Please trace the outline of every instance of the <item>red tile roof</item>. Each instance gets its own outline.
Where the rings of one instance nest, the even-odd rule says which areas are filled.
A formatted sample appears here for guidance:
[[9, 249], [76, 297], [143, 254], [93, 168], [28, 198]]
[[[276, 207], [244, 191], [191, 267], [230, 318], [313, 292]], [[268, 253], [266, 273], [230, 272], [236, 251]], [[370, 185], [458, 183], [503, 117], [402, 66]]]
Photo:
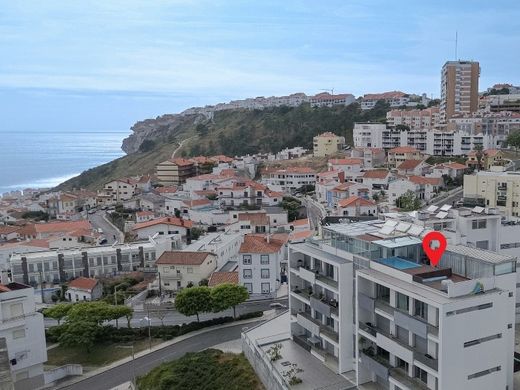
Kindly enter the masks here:
[[418, 160], [408, 159], [410, 160], [406, 160], [400, 164], [397, 168], [401, 170], [412, 170], [419, 166], [423, 161], [424, 160]]
[[136, 224], [133, 226], [132, 230], [136, 230], [152, 226], [163, 224], [180, 227], [191, 228], [193, 225], [192, 221], [174, 217], [164, 217]]
[[207, 205], [211, 205], [212, 203], [213, 202], [206, 198], [204, 199], [198, 199], [186, 201], [183, 201], [184, 204], [188, 207], [194, 207]]
[[289, 237], [289, 241], [294, 241], [299, 240], [306, 239], [313, 236], [316, 233], [312, 230], [302, 230], [304, 231], [299, 231], [290, 233]]
[[332, 165], [361, 165], [363, 162], [363, 160], [358, 158], [346, 158], [342, 159], [332, 159], [327, 162]]
[[77, 221], [57, 222], [29, 224], [20, 229], [20, 234], [29, 235], [35, 235], [39, 233], [66, 233], [84, 229], [91, 230], [92, 226], [88, 220], [81, 220]]
[[239, 253], [259, 253], [257, 254], [275, 253], [279, 252], [284, 243], [283, 241], [275, 239], [269, 236], [249, 234], [244, 236], [244, 241], [240, 248]]
[[155, 189], [156, 192], [160, 194], [165, 193], [173, 193], [177, 192], [177, 187], [171, 186], [168, 186], [164, 187], [159, 187]]
[[200, 265], [204, 263], [209, 256], [215, 256], [210, 252], [188, 251], [166, 251], [157, 259], [156, 264], [161, 264], [184, 265]]
[[376, 179], [385, 179], [390, 173], [388, 170], [384, 169], [376, 169], [372, 170], [364, 171], [363, 178]]
[[93, 288], [97, 285], [98, 281], [98, 280], [91, 278], [81, 277], [79, 277], [69, 282], [68, 288], [74, 288], [89, 291], [91, 292]]
[[342, 199], [338, 202], [338, 206], [342, 208], [354, 207], [363, 206], [375, 206], [376, 204], [374, 201], [361, 198], [357, 196], [352, 196], [346, 199]]
[[410, 176], [409, 175], [408, 180], [415, 184], [427, 184], [435, 186], [438, 186], [442, 184], [442, 178], [429, 177], [417, 176]]
[[402, 147], [397, 147], [389, 150], [388, 153], [415, 153], [419, 152], [415, 147], [409, 146], [400, 146]]
[[302, 226], [310, 224], [308, 218], [302, 218], [304, 219], [299, 219], [292, 221], [294, 222], [289, 223], [294, 226]]
[[17, 231], [21, 229], [20, 228], [19, 226], [1, 225], [0, 226], [0, 234], [9, 234]]
[[210, 277], [209, 279], [208, 286], [211, 287], [222, 284], [227, 283], [233, 284], [237, 284], [239, 283], [239, 279], [238, 272], [214, 272]]
[[238, 216], [238, 220], [241, 221], [248, 221], [253, 225], [269, 225], [269, 218], [265, 212], [261, 212], [257, 213], [240, 213]]

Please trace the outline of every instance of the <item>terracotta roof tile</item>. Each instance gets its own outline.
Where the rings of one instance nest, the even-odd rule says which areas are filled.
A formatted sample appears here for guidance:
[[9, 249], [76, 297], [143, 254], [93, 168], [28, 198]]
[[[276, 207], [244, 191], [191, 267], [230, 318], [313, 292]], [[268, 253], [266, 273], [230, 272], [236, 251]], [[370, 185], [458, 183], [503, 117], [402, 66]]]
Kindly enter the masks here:
[[209, 256], [214, 256], [211, 252], [188, 251], [166, 251], [157, 259], [156, 264], [161, 264], [184, 265], [200, 265], [204, 263]]
[[401, 170], [407, 170], [414, 169], [420, 165], [422, 162], [423, 164], [423, 160], [417, 160], [409, 159], [411, 160], [406, 160], [400, 164], [397, 168]]
[[244, 236], [244, 241], [240, 248], [239, 253], [276, 253], [280, 251], [284, 243], [283, 241], [272, 238], [268, 236], [262, 235], [258, 235], [250, 234]]
[[92, 291], [93, 288], [97, 285], [98, 281], [98, 280], [91, 278], [81, 277], [79, 277], [69, 282], [68, 287], [71, 288], [75, 288], [88, 291]]
[[269, 225], [269, 218], [265, 212], [262, 212], [258, 213], [240, 213], [238, 216], [238, 220], [241, 221], [249, 221], [254, 225]]
[[227, 283], [234, 284], [238, 284], [239, 282], [239, 277], [238, 272], [214, 272], [210, 277], [209, 279], [208, 286], [211, 287], [221, 284]]
[[167, 224], [167, 225], [183, 227], [188, 228], [192, 228], [193, 224], [191, 220], [185, 220], [180, 218], [170, 217], [164, 217], [136, 224], [133, 226], [132, 230], [136, 230], [144, 228], [161, 224]]
[[390, 173], [388, 170], [384, 169], [376, 169], [372, 170], [364, 171], [363, 178], [376, 179], [385, 179]]
[[338, 202], [338, 206], [342, 208], [354, 207], [361, 206], [375, 206], [376, 204], [374, 201], [361, 198], [357, 196], [352, 196], [346, 199], [342, 199]]
[[397, 147], [389, 150], [388, 153], [414, 153], [419, 152], [415, 147], [409, 146], [400, 146], [402, 147]]

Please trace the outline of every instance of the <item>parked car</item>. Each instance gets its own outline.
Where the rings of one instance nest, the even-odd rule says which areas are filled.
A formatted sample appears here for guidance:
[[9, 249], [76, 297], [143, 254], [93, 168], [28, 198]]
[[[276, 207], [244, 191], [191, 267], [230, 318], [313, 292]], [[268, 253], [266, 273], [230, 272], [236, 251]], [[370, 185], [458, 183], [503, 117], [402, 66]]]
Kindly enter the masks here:
[[270, 308], [278, 310], [286, 309], [287, 307], [287, 306], [280, 303], [274, 302], [270, 304]]

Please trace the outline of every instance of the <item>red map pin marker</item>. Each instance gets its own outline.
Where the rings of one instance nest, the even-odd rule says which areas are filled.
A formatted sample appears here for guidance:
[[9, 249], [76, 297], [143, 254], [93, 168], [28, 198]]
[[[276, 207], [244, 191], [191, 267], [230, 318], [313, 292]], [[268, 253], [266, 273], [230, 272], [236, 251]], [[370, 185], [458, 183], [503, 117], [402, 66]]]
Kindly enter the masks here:
[[[422, 246], [424, 251], [428, 257], [431, 265], [436, 266], [440, 260], [446, 248], [447, 244], [446, 238], [441, 232], [437, 231], [433, 231], [425, 235], [422, 242]], [[432, 249], [432, 243], [437, 242], [439, 243]]]

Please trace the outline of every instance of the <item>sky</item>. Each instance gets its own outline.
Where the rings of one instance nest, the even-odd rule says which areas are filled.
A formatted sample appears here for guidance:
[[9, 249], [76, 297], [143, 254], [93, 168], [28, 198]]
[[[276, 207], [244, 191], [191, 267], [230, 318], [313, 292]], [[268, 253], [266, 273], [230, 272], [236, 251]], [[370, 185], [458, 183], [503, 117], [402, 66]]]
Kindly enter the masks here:
[[499, 81], [520, 84], [520, 2], [506, 0], [498, 2], [475, 0], [443, 1], [384, 1], [358, 0], [318, 1], [268, 0], [256, 1], [126, 0], [72, 1], [68, 0], [22, 1], [0, 0], [0, 131], [31, 131], [42, 129], [65, 131], [97, 131], [129, 129], [135, 121], [196, 106], [249, 97], [279, 95], [300, 92], [314, 94], [326, 89], [358, 95], [393, 90], [439, 96], [440, 67], [447, 60], [455, 59], [455, 32], [458, 31], [458, 58], [477, 60], [481, 63], [481, 90]]

